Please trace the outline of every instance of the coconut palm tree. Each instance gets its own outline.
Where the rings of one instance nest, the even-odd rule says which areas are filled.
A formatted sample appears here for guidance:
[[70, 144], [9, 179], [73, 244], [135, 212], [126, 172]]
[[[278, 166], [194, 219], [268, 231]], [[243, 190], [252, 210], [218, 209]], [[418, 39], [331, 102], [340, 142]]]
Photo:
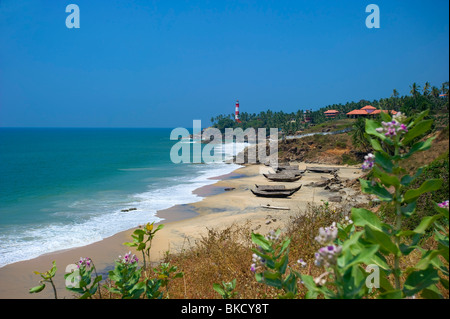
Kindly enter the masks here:
[[426, 82], [423, 89], [423, 94], [424, 96], [428, 96], [429, 92], [431, 86], [429, 82]]
[[411, 90], [410, 93], [412, 94], [414, 98], [415, 107], [417, 110], [417, 94], [420, 94], [419, 89], [420, 91], [420, 86], [418, 86], [415, 82], [410, 86]]
[[445, 82], [443, 83], [442, 84], [441, 89], [441, 93], [443, 94], [447, 94], [448, 96], [449, 90], [449, 82]]
[[440, 92], [439, 88], [438, 88], [435, 86], [433, 86], [431, 90], [431, 95], [435, 98], [437, 99], [439, 96]]
[[362, 118], [358, 118], [357, 121], [354, 122], [353, 127], [352, 139], [354, 147], [360, 147], [364, 151], [368, 151], [370, 146], [370, 144], [366, 136], [365, 129], [365, 122], [366, 120]]
[[393, 93], [391, 97], [392, 103], [394, 107], [394, 109], [397, 109], [398, 105], [398, 100], [399, 92], [395, 89], [393, 89]]

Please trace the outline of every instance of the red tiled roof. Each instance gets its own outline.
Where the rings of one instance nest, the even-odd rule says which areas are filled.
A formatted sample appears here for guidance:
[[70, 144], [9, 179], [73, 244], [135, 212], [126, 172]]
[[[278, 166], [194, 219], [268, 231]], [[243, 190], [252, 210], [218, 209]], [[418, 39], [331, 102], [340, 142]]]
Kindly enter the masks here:
[[360, 109], [362, 110], [354, 110], [350, 112], [349, 112], [345, 115], [368, 115], [369, 113], [364, 110]]
[[335, 110], [327, 110], [329, 111], [325, 111], [324, 114], [330, 114], [339, 113], [339, 111]]
[[366, 110], [370, 109], [375, 110], [376, 108], [370, 105], [368, 105], [360, 109], [362, 110]]

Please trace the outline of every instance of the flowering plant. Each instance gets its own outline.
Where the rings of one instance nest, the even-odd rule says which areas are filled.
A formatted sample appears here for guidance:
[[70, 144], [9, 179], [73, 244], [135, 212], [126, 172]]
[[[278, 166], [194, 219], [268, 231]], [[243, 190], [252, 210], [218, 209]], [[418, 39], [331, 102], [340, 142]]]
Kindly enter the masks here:
[[288, 266], [288, 258], [290, 239], [288, 238], [281, 239], [280, 236], [281, 230], [272, 231], [265, 237], [260, 234], [252, 233], [252, 241], [258, 247], [253, 250], [253, 262], [250, 269], [254, 274], [257, 281], [284, 291], [284, 294], [279, 296], [279, 298], [294, 298], [297, 294], [297, 283], [299, 279], [299, 274]]
[[[362, 169], [371, 170], [371, 180], [360, 179], [361, 188], [363, 192], [377, 196], [380, 201], [384, 201], [395, 209], [395, 220], [393, 224], [385, 224], [371, 211], [360, 208], [352, 208], [352, 218], [356, 226], [363, 228], [360, 232], [354, 233], [360, 237], [352, 246], [353, 249], [365, 249], [369, 244], [380, 246], [377, 252], [368, 262], [381, 268], [381, 277], [380, 298], [410, 298], [419, 293], [424, 297], [436, 296], [440, 295], [436, 286], [439, 281], [438, 269], [448, 276], [448, 270], [444, 267], [438, 267], [437, 255], [441, 254], [448, 261], [448, 240], [445, 248], [445, 240], [439, 253], [430, 253], [420, 248], [420, 242], [426, 230], [433, 226], [445, 214], [439, 210], [437, 215], [424, 217], [415, 229], [405, 229], [402, 221], [409, 218], [415, 213], [416, 203], [418, 199], [422, 194], [440, 189], [443, 180], [435, 179], [426, 180], [418, 189], [407, 189], [411, 184], [422, 172], [422, 167], [412, 176], [401, 166], [402, 162], [414, 154], [429, 149], [434, 138], [422, 139], [432, 126], [433, 120], [425, 120], [429, 111], [425, 111], [414, 117], [408, 118], [399, 112], [391, 118], [389, 114], [381, 113], [382, 119], [381, 123], [374, 120], [366, 120], [366, 133], [370, 136], [369, 140], [374, 150], [375, 155], [369, 154], [366, 160], [370, 160], [371, 164], [364, 163]], [[400, 265], [400, 259], [416, 250], [423, 252], [423, 259], [414, 267], [404, 270]], [[448, 239], [448, 211], [446, 233]], [[387, 278], [393, 277], [393, 286]], [[445, 231], [445, 227], [441, 227], [441, 236]], [[441, 204], [435, 207], [442, 209]], [[407, 277], [405, 281], [401, 281], [403, 277]], [[392, 256], [393, 262], [389, 262]]]
[[158, 231], [164, 227], [164, 225], [160, 225], [154, 230], [154, 223], [147, 223], [143, 228], [139, 228], [135, 230], [131, 236], [133, 238], [133, 242], [127, 242], [123, 244], [130, 247], [136, 247], [136, 250], [142, 252], [143, 262], [144, 265], [143, 268], [146, 269], [146, 260], [150, 261], [150, 252], [152, 241], [157, 231]]
[[46, 286], [46, 282], [50, 283], [52, 286], [54, 292], [54, 296], [56, 300], [57, 299], [57, 295], [56, 288], [54, 284], [53, 279], [56, 273], [57, 269], [55, 261], [53, 261], [52, 265], [53, 265], [51, 269], [50, 270], [43, 273], [42, 273], [35, 271], [34, 273], [41, 276], [42, 280], [40, 281], [40, 285], [32, 288], [29, 291], [29, 293], [38, 293], [42, 291], [43, 291]]
[[[343, 222], [320, 229], [316, 239], [322, 246], [315, 255], [315, 265], [324, 268], [324, 272], [316, 278], [292, 270], [286, 279], [282, 278], [287, 268], [287, 255], [290, 239], [284, 239], [281, 244], [257, 234], [252, 234], [252, 241], [259, 246], [254, 252], [251, 270], [256, 273], [257, 281], [285, 290], [286, 296], [295, 297], [297, 289], [296, 282], [298, 277], [308, 290], [306, 298], [315, 298], [322, 296], [326, 298], [363, 298], [370, 295], [380, 298], [415, 298], [417, 294], [424, 298], [443, 298], [438, 288], [438, 283], [448, 290], [449, 236], [448, 238], [449, 218], [448, 201], [433, 205], [437, 214], [423, 218], [415, 229], [407, 229], [402, 221], [412, 216], [415, 212], [417, 199], [423, 194], [441, 189], [442, 179], [427, 179], [418, 189], [409, 189], [412, 183], [422, 172], [421, 167], [412, 177], [400, 164], [415, 153], [429, 149], [434, 138], [422, 139], [431, 127], [433, 120], [424, 120], [428, 114], [428, 110], [413, 118], [407, 118], [399, 112], [392, 119], [389, 114], [381, 113], [383, 123], [367, 119], [365, 129], [375, 153], [366, 155], [362, 168], [366, 171], [370, 171], [370, 180], [360, 179], [361, 189], [364, 193], [375, 195], [378, 199], [394, 207], [397, 216], [393, 225], [382, 222], [376, 214], [364, 208], [352, 208], [351, 217], [347, 216]], [[419, 245], [427, 230], [433, 227], [438, 249], [426, 250]], [[408, 269], [402, 269], [399, 259], [414, 252], [420, 252], [422, 256], [420, 261]], [[366, 269], [379, 269], [377, 284], [372, 285], [368, 283], [369, 276]], [[297, 262], [304, 268], [307, 264], [301, 259]]]
[[[101, 293], [99, 288], [99, 284], [102, 279], [102, 276], [97, 274], [95, 266], [92, 260], [88, 257], [84, 258], [80, 256], [80, 260], [76, 264], [77, 268], [64, 276], [66, 283], [66, 289], [73, 292], [80, 294], [80, 299], [84, 299], [91, 298], [98, 291], [100, 299], [101, 297]], [[92, 272], [95, 272], [95, 276], [94, 281], [92, 281]], [[92, 285], [89, 287], [90, 283]]]
[[143, 291], [142, 287], [138, 283], [141, 277], [142, 268], [138, 268], [138, 259], [135, 255], [129, 252], [122, 257], [121, 255], [115, 262], [115, 269], [109, 272], [109, 278], [115, 285], [111, 287], [107, 287], [112, 293], [116, 293], [121, 295], [123, 299], [134, 299], [139, 298]]

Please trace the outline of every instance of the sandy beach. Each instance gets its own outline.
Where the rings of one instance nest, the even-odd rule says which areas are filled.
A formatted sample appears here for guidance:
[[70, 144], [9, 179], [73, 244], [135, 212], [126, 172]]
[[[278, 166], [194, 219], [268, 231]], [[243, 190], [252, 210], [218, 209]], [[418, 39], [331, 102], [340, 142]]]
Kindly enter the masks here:
[[[163, 219], [164, 228], [158, 232], [153, 242], [151, 254], [153, 262], [160, 260], [167, 251], [175, 253], [192, 245], [211, 228], [224, 228], [234, 223], [243, 223], [248, 222], [254, 231], [265, 233], [272, 229], [283, 228], [290, 217], [297, 214], [310, 203], [319, 204], [333, 196], [340, 195], [343, 201], [335, 205], [347, 203], [367, 202], [369, 198], [350, 187], [342, 187], [338, 190], [327, 190], [322, 187], [314, 187], [310, 184], [332, 178], [332, 174], [306, 172], [299, 181], [291, 183], [277, 183], [268, 181], [262, 174], [272, 169], [263, 165], [250, 165], [239, 168], [229, 175], [217, 177], [217, 183], [195, 190], [196, 194], [203, 197], [201, 201], [184, 205], [179, 205], [163, 211], [158, 211], [157, 215]], [[29, 294], [28, 289], [38, 284], [40, 277], [32, 272], [37, 271], [43, 272], [51, 268], [51, 263], [55, 259], [58, 270], [54, 280], [57, 288], [58, 298], [72, 298], [72, 294], [65, 289], [64, 276], [66, 266], [74, 263], [81, 257], [92, 257], [98, 271], [106, 278], [107, 272], [113, 268], [115, 258], [131, 250], [122, 243], [132, 240], [130, 236], [134, 229], [130, 229], [103, 240], [83, 247], [47, 254], [31, 260], [19, 262], [0, 268], [0, 298], [53, 298], [53, 290], [47, 288], [39, 294]], [[289, 198], [264, 198], [255, 196], [249, 191], [255, 184], [276, 185], [286, 184], [290, 187], [302, 185], [301, 189]], [[359, 177], [361, 173], [360, 167], [332, 165], [339, 168], [338, 175], [344, 184]], [[284, 210], [266, 208], [261, 205], [288, 208]], [[306, 169], [307, 163], [298, 163], [300, 169]], [[316, 164], [312, 166], [327, 166]]]

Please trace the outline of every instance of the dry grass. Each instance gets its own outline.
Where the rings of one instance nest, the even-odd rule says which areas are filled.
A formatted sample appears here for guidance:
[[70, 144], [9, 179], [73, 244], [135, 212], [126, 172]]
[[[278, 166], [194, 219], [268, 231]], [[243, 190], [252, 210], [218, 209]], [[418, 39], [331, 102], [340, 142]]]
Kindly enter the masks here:
[[[170, 292], [171, 298], [187, 298], [210, 299], [221, 297], [211, 288], [214, 283], [228, 282], [236, 278], [236, 290], [238, 294], [235, 298], [255, 299], [276, 298], [280, 292], [275, 289], [256, 282], [254, 274], [250, 270], [252, 255], [251, 231], [248, 225], [233, 225], [221, 231], [210, 229], [207, 236], [203, 237], [194, 247], [180, 254], [167, 256], [170, 263], [178, 266], [179, 270], [185, 272], [185, 278], [173, 283]], [[314, 266], [314, 255], [320, 246], [314, 239], [317, 235], [320, 227], [328, 226], [333, 222], [342, 221], [345, 212], [338, 208], [325, 209], [324, 206], [309, 206], [306, 210], [298, 212], [290, 221], [282, 234], [291, 238], [289, 254], [289, 266], [299, 271], [315, 276], [320, 275], [322, 269]], [[309, 265], [307, 269], [300, 269], [296, 261], [302, 257]], [[306, 289], [299, 284], [300, 299], [306, 294]]]
[[[185, 273], [184, 279], [178, 279], [173, 282], [170, 291], [170, 298], [216, 299], [221, 297], [212, 288], [214, 283], [228, 282], [236, 278], [236, 290], [238, 294], [235, 298], [255, 299], [276, 298], [280, 292], [275, 289], [256, 282], [254, 275], [250, 270], [252, 254], [251, 248], [252, 244], [250, 239], [251, 231], [248, 225], [233, 225], [221, 231], [210, 229], [207, 236], [203, 237], [194, 247], [178, 255], [170, 255], [166, 258], [170, 263], [178, 266], [179, 270]], [[291, 238], [289, 254], [289, 266], [302, 273], [317, 277], [323, 272], [322, 268], [314, 266], [314, 254], [320, 247], [315, 238], [320, 227], [328, 226], [333, 222], [341, 222], [348, 212], [338, 207], [310, 206], [305, 210], [300, 211], [292, 218], [282, 234]], [[401, 258], [401, 269], [406, 269], [416, 264], [421, 259], [421, 254], [416, 251], [407, 256]], [[431, 238], [426, 238], [422, 244], [424, 249], [436, 249], [436, 242]], [[299, 298], [303, 298], [307, 291], [303, 285], [299, 284]], [[302, 270], [296, 262], [301, 258], [306, 261], [308, 266]], [[449, 290], [441, 289], [447, 299]], [[393, 258], [388, 258], [387, 262], [393, 265]], [[393, 285], [394, 278], [389, 278]]]

